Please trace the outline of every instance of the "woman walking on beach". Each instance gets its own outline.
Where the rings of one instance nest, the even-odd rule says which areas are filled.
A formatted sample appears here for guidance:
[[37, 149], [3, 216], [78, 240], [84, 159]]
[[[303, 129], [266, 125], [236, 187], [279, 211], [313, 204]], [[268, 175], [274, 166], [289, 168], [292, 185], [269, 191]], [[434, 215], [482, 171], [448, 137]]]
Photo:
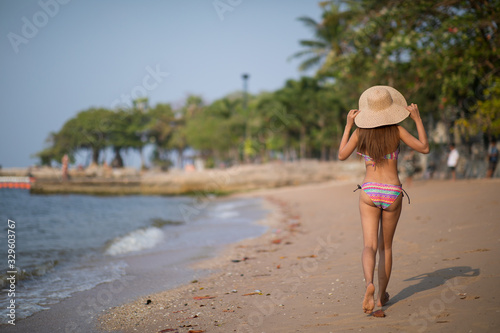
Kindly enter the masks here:
[[[359, 100], [359, 109], [350, 110], [347, 117], [347, 122], [339, 149], [339, 160], [346, 160], [357, 148], [357, 153], [365, 158], [366, 172], [362, 187], [357, 185], [360, 190], [359, 205], [363, 235], [364, 248], [362, 254], [362, 264], [366, 285], [366, 291], [362, 305], [365, 313], [371, 313], [375, 306], [375, 298], [374, 273], [377, 249], [379, 253], [378, 280], [379, 285], [377, 306], [383, 306], [389, 299], [389, 295], [386, 291], [392, 268], [392, 245], [394, 233], [401, 213], [403, 192], [402, 186], [398, 176], [397, 163], [400, 140], [416, 151], [425, 154], [429, 152], [429, 146], [426, 133], [416, 104], [407, 105], [405, 98], [394, 88], [387, 86], [375, 86], [364, 91]], [[418, 134], [418, 139], [397, 124], [409, 116], [415, 121]], [[354, 123], [358, 127], [349, 138]]]

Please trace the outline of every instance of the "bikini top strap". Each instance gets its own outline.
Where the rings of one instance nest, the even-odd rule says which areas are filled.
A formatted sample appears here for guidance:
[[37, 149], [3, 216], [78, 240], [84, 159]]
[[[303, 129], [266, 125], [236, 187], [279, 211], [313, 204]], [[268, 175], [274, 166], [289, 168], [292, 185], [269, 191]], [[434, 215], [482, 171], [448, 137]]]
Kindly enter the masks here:
[[397, 160], [400, 152], [399, 145], [398, 148], [393, 152], [385, 156], [386, 159], [393, 159]]
[[359, 152], [356, 153], [359, 155], [364, 157], [362, 158], [366, 159], [364, 160], [368, 162], [369, 161], [373, 161], [373, 160], [369, 155], [363, 154]]

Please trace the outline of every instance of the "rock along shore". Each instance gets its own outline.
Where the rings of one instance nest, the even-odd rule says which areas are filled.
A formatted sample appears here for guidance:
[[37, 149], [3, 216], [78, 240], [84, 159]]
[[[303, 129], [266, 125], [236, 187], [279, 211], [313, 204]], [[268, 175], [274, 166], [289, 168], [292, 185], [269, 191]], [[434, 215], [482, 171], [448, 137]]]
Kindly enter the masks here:
[[96, 169], [90, 174], [88, 170], [82, 171], [70, 171], [70, 180], [63, 181], [59, 173], [53, 169], [43, 172], [34, 170], [30, 171], [37, 180], [31, 187], [31, 193], [38, 194], [58, 194], [67, 193], [97, 195], [180, 195], [193, 194], [197, 195], [210, 194], [225, 194], [246, 191], [261, 188], [275, 188], [285, 186], [322, 182], [329, 180], [345, 180], [363, 177], [363, 164], [356, 161], [340, 163], [336, 162], [321, 162], [312, 160], [289, 163], [270, 163], [259, 165], [243, 165], [222, 169], [212, 169], [200, 171], [194, 171], [172, 170], [168, 172], [160, 172], [150, 171], [142, 172], [127, 170]]

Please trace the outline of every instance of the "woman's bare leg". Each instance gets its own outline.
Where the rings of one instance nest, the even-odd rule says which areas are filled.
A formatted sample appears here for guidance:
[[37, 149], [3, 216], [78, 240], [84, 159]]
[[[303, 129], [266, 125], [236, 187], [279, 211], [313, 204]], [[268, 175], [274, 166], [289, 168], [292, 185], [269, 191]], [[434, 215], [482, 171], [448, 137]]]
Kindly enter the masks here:
[[392, 245], [393, 239], [402, 208], [402, 195], [400, 195], [394, 203], [382, 212], [381, 223], [378, 240], [379, 260], [378, 273], [379, 289], [377, 306], [383, 306], [389, 300], [389, 296], [386, 292], [392, 269]]
[[362, 228], [363, 230], [363, 240], [364, 246], [362, 254], [362, 264], [366, 285], [366, 290], [363, 302], [363, 309], [365, 313], [371, 313], [375, 306], [374, 298], [375, 288], [373, 282], [377, 248], [379, 223], [381, 215], [381, 209], [376, 207], [366, 193], [363, 190], [360, 195], [360, 202], [359, 204]]

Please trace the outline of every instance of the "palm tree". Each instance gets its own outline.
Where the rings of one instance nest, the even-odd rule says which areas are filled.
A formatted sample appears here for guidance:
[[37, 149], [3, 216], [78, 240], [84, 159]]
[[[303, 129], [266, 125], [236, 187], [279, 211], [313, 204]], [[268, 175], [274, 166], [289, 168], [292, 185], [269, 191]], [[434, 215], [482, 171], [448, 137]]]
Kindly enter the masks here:
[[305, 71], [319, 66], [318, 74], [327, 74], [331, 72], [331, 66], [339, 60], [342, 56], [351, 52], [350, 43], [347, 42], [343, 33], [346, 31], [349, 19], [356, 13], [352, 10], [344, 11], [340, 11], [339, 6], [333, 1], [327, 1], [319, 4], [323, 7], [322, 21], [320, 22], [308, 17], [301, 17], [297, 19], [314, 31], [315, 38], [311, 40], [302, 40], [299, 42], [305, 49], [296, 53], [290, 57], [290, 59], [307, 57], [299, 66], [300, 70]]

